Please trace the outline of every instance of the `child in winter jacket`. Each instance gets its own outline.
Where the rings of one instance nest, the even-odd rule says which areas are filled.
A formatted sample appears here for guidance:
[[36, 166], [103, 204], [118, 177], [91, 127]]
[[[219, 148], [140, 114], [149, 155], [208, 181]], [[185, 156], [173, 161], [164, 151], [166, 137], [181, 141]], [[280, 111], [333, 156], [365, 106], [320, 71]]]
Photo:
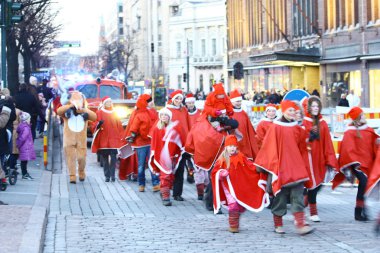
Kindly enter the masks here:
[[33, 179], [29, 174], [27, 170], [27, 165], [28, 161], [37, 159], [36, 158], [35, 151], [34, 149], [33, 140], [30, 123], [30, 114], [26, 113], [27, 112], [22, 112], [20, 116], [21, 123], [19, 125], [17, 129], [17, 132], [18, 136], [16, 142], [17, 147], [19, 150], [19, 159], [21, 162], [22, 178], [25, 179], [29, 180], [33, 180]]

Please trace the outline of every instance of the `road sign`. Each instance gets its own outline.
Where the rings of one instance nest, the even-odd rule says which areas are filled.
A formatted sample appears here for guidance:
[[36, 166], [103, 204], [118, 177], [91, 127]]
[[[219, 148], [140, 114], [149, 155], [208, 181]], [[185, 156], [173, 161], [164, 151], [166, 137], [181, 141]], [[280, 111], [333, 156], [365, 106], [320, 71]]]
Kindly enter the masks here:
[[81, 42], [79, 41], [55, 41], [54, 44], [54, 48], [68, 48], [77, 47], [81, 47]]
[[290, 91], [284, 96], [283, 100], [292, 100], [303, 101], [304, 98], [307, 98], [311, 96], [304, 90], [300, 89], [294, 89]]

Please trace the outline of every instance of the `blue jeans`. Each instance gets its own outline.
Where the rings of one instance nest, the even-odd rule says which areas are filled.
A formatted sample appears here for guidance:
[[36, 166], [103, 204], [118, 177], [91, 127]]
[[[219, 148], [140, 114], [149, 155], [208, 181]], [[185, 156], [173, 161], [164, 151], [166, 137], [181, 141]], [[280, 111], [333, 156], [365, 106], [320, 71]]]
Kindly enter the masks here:
[[[135, 148], [136, 154], [137, 152], [138, 162], [138, 178], [139, 186], [145, 186], [145, 169], [147, 158], [149, 158], [150, 152], [150, 146], [147, 146], [143, 147]], [[153, 187], [159, 184], [159, 178], [158, 176], [154, 174], [149, 170], [151, 174]]]

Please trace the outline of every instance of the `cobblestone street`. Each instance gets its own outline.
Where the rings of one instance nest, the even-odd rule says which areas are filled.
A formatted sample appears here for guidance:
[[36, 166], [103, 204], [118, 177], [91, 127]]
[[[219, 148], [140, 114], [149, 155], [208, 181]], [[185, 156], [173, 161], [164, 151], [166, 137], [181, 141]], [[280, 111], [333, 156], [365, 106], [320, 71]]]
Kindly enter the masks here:
[[[139, 194], [137, 182], [125, 182], [105, 183], [101, 168], [96, 162], [96, 157], [92, 154], [88, 155], [87, 180], [83, 183], [69, 184], [65, 166], [61, 174], [53, 174], [49, 217], [46, 233], [44, 252], [200, 252], [309, 252], [379, 252], [380, 246], [373, 232], [374, 221], [363, 223], [354, 221], [353, 216], [356, 188], [340, 188], [334, 193], [326, 186], [319, 196], [319, 204], [321, 223], [312, 225], [317, 229], [315, 233], [302, 237], [296, 234], [291, 216], [285, 216], [285, 228], [287, 233], [282, 236], [274, 234], [271, 212], [267, 209], [258, 214], [246, 213], [242, 216], [240, 234], [232, 234], [228, 232], [227, 214], [216, 215], [206, 210], [202, 202], [196, 199], [195, 186], [185, 182], [184, 191], [185, 202], [174, 202], [172, 207], [163, 207], [158, 193], [153, 193], [148, 181], [146, 192]], [[370, 214], [373, 219], [380, 209], [378, 203], [369, 202]]]

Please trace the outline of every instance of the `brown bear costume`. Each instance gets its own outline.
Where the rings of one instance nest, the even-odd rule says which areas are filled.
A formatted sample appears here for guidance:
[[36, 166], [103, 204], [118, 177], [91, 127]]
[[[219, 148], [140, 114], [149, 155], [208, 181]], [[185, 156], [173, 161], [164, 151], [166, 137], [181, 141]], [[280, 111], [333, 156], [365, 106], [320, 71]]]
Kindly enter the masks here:
[[87, 130], [88, 120], [95, 121], [97, 117], [96, 114], [87, 108], [87, 104], [84, 95], [77, 91], [72, 91], [69, 96], [69, 103], [58, 108], [57, 114], [62, 117], [64, 122], [63, 139], [63, 146], [66, 158], [66, 163], [69, 169], [70, 183], [76, 183], [76, 163], [78, 163], [78, 172], [80, 181], [84, 181], [86, 176], [85, 171], [86, 160], [87, 144]]

